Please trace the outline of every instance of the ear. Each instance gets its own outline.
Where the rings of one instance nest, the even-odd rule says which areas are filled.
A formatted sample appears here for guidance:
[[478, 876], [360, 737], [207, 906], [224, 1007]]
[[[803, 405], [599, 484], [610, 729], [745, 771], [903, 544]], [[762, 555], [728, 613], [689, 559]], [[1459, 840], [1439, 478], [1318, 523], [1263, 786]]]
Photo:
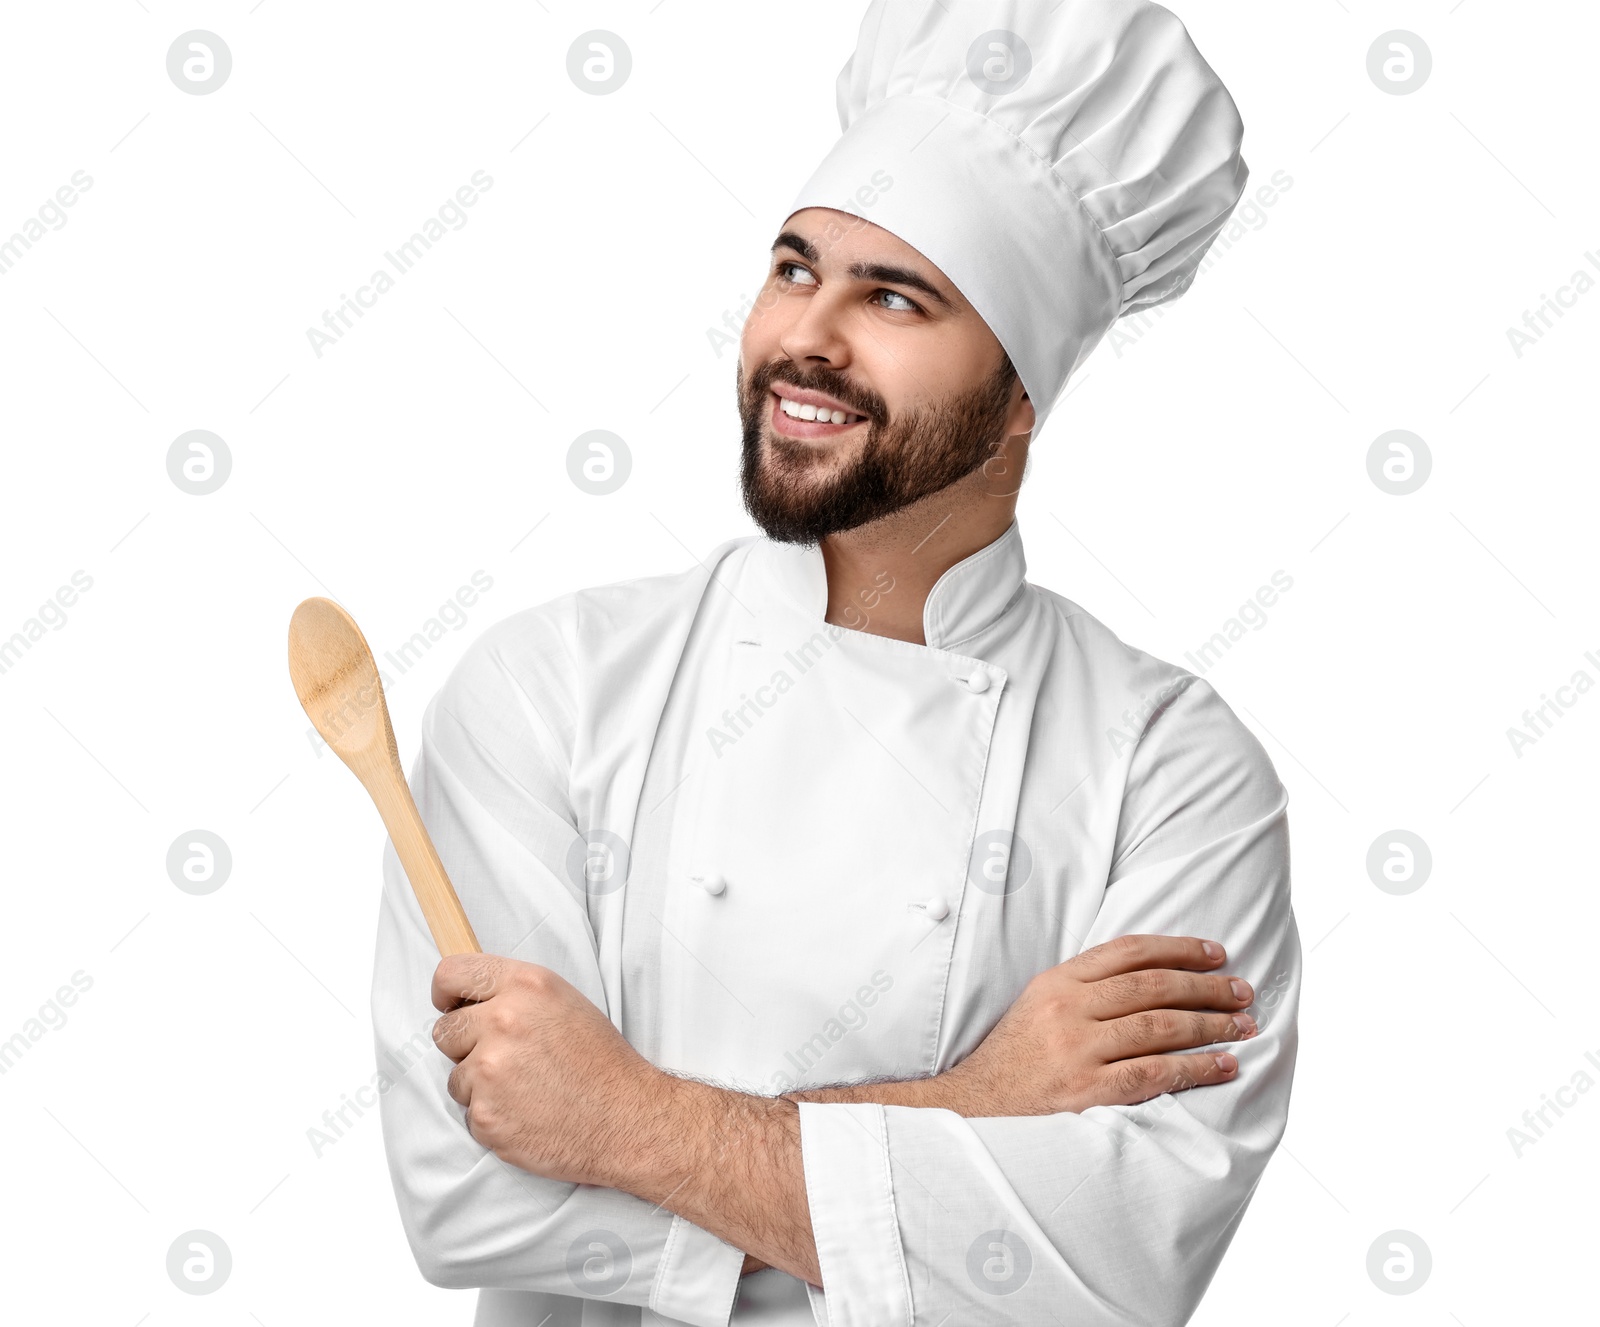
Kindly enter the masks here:
[[1028, 393], [1024, 391], [1020, 398], [1012, 407], [1007, 419], [1006, 433], [1008, 437], [1020, 435], [1031, 435], [1036, 423], [1036, 413]]

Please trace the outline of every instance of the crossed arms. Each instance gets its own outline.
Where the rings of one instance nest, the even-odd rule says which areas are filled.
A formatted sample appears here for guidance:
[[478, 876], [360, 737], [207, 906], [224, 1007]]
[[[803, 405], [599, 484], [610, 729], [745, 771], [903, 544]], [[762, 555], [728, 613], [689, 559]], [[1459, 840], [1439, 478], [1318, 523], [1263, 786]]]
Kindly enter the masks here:
[[[497, 659], [471, 652], [427, 711], [411, 783], [422, 815], [487, 949], [538, 957], [537, 964], [487, 956], [441, 964], [392, 848], [388, 848], [372, 996], [385, 1140], [402, 1223], [423, 1276], [442, 1286], [611, 1298], [690, 1324], [726, 1327], [742, 1271], [768, 1263], [808, 1282], [819, 1318], [836, 1327], [1063, 1319], [1081, 1327], [1183, 1324], [1199, 1302], [1284, 1128], [1295, 1053], [1300, 954], [1289, 898], [1286, 799], [1268, 761], [1212, 690], [1198, 679], [1163, 708], [1128, 760], [1117, 848], [1080, 956], [1034, 977], [974, 1052], [935, 1078], [756, 1097], [665, 1074], [638, 1057], [601, 1011], [608, 1005], [585, 901], [564, 877], [575, 818], [565, 768], [570, 737], [555, 685], [542, 692], [542, 728]], [[1238, 1039], [1230, 1016], [1249, 1007], [1260, 1030], [1237, 1044], [1239, 1066], [1224, 1073], [1202, 1048]], [[1194, 935], [1222, 942], [1227, 958], [1204, 956]], [[1220, 977], [1247, 978], [1247, 995], [1223, 994]], [[610, 1249], [591, 1281], [596, 1242]]]
[[436, 1046], [456, 1064], [447, 1084], [472, 1136], [504, 1162], [552, 1180], [617, 1189], [664, 1207], [748, 1253], [742, 1270], [772, 1265], [820, 1287], [823, 1283], [809, 1214], [800, 1139], [799, 1102], [863, 1102], [951, 1110], [965, 1117], [1045, 1115], [1097, 1106], [1132, 1105], [1159, 1095], [1229, 1081], [1238, 1071], [1237, 1057], [1225, 1052], [1169, 1053], [1255, 1035], [1250, 984], [1219, 972], [1225, 956], [1221, 945], [1192, 938], [1130, 936], [1097, 947], [1035, 977], [976, 1051], [950, 1070], [930, 1078], [815, 1089], [769, 1099], [677, 1077], [655, 1068], [632, 1048], [597, 1007], [551, 969], [493, 955], [466, 955], [443, 959], [432, 978], [432, 1003], [446, 1012], [433, 1027]]

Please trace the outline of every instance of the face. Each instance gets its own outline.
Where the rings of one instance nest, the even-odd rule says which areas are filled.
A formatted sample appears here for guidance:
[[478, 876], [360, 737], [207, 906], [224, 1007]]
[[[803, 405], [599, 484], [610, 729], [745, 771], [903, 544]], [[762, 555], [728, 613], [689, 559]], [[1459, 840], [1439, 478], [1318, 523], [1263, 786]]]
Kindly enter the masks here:
[[969, 487], [976, 498], [989, 489], [984, 468], [1020, 473], [1005, 452], [1025, 445], [1034, 412], [995, 335], [940, 270], [892, 234], [857, 217], [816, 207], [792, 215], [774, 246], [768, 276], [742, 334], [738, 384], [743, 440], [741, 483], [746, 506], [755, 522], [773, 539], [805, 544], [879, 520], [954, 487]]

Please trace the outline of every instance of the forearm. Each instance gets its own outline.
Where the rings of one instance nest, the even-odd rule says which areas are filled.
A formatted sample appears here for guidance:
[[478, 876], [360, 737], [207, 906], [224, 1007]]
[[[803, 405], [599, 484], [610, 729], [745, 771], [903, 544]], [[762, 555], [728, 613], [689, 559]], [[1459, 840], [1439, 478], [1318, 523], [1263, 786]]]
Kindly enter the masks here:
[[663, 1074], [631, 1135], [613, 1150], [613, 1165], [600, 1182], [621, 1189], [675, 1213], [747, 1253], [746, 1270], [753, 1270], [752, 1262], [773, 1266], [820, 1287], [822, 1282], [809, 1213], [801, 1149], [798, 1106], [792, 1101], [743, 1093]]
[[931, 1077], [906, 1080], [886, 1080], [812, 1088], [783, 1093], [781, 1099], [798, 1103], [802, 1101], [824, 1103], [869, 1103], [952, 1110], [967, 1117], [1006, 1113], [993, 1109], [993, 1103], [974, 1080], [954, 1069]]
[[[949, 1109], [967, 1117], [1004, 1113], [994, 1109], [991, 1103], [981, 1097], [967, 1076], [948, 1071], [931, 1077], [909, 1080], [884, 1080], [862, 1083], [820, 1087], [781, 1094], [783, 1101], [827, 1103], [848, 1102]], [[748, 1252], [741, 1270], [741, 1276], [762, 1270], [770, 1265]]]
[[951, 1071], [925, 1078], [858, 1083], [799, 1090], [770, 1099], [664, 1074], [656, 1080], [639, 1124], [609, 1153], [617, 1160], [603, 1182], [677, 1214], [746, 1253], [742, 1275], [775, 1266], [815, 1285], [822, 1285], [809, 1211], [800, 1143], [798, 1102], [859, 1102], [947, 1109], [968, 1117], [1000, 1113], [972, 1076]]

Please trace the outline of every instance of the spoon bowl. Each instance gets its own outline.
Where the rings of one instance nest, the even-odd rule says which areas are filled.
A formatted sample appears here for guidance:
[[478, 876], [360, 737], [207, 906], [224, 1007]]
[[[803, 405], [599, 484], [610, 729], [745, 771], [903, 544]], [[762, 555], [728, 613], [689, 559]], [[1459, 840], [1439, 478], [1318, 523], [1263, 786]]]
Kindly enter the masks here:
[[402, 768], [377, 666], [368, 644], [355, 621], [338, 603], [316, 596], [303, 601], [292, 614], [288, 642], [289, 671], [298, 699], [319, 735], [360, 780], [379, 811], [441, 955], [482, 951], [414, 802]]

